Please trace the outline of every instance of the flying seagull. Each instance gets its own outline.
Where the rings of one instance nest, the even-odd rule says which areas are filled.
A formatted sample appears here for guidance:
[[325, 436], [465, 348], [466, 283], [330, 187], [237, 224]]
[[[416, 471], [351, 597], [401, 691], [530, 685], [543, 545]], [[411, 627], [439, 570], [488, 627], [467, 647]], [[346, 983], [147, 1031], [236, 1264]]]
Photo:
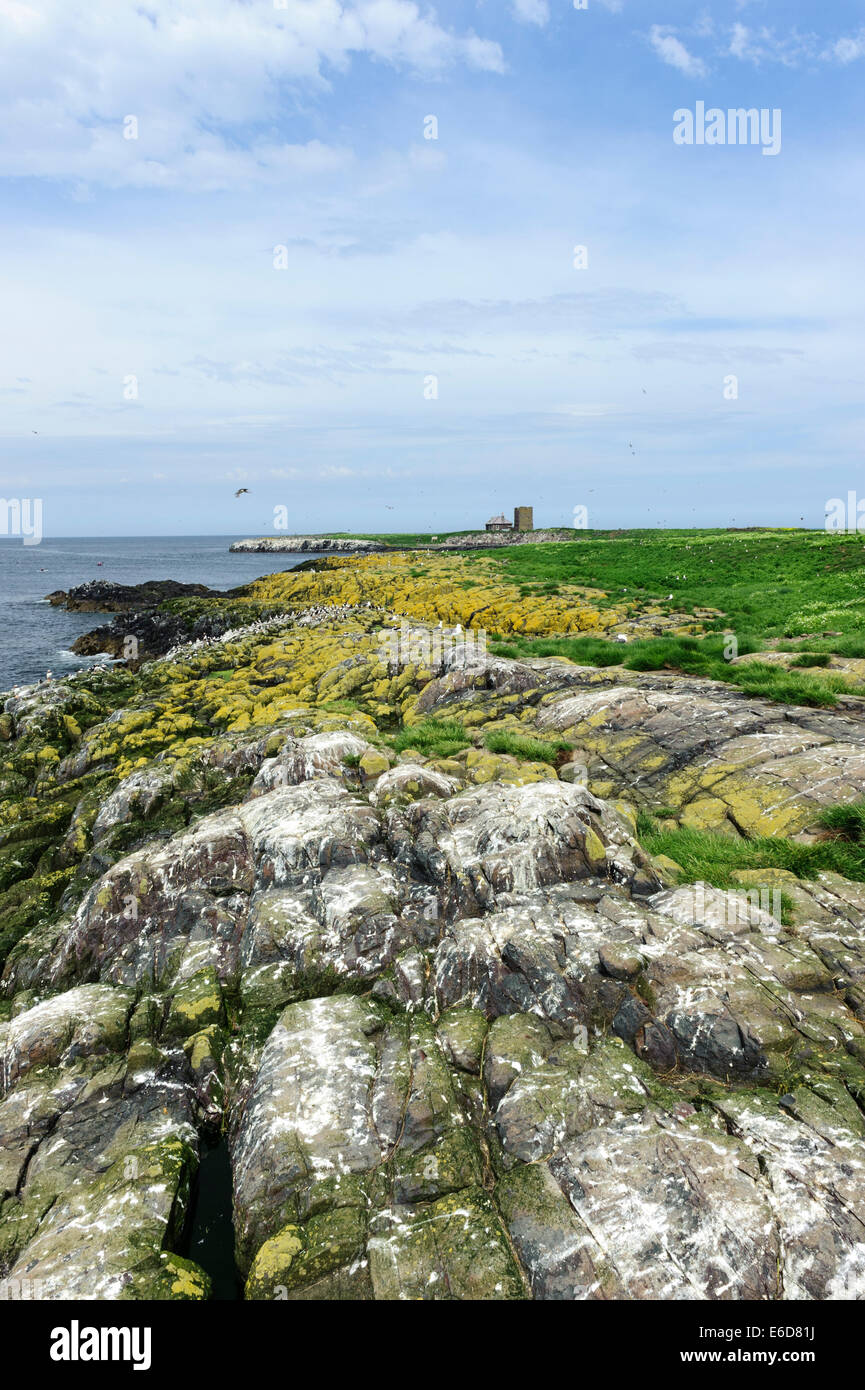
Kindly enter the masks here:
[[249, 493], [250, 489], [243, 487], [239, 489], [234, 494], [236, 498], [242, 495], [242, 494]]

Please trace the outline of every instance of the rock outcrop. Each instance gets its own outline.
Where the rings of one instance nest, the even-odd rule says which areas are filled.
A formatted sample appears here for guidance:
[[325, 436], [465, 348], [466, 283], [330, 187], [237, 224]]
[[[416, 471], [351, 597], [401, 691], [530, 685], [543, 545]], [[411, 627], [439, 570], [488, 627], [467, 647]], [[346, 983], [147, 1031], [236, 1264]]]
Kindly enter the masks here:
[[339, 538], [324, 536], [283, 535], [271, 537], [251, 538], [233, 542], [229, 547], [229, 552], [242, 553], [309, 553], [366, 554], [376, 552], [387, 548], [366, 540], [350, 538]]
[[74, 612], [102, 612], [118, 614], [111, 622], [78, 636], [71, 644], [71, 650], [81, 656], [105, 655], [126, 662], [135, 669], [142, 661], [163, 655], [181, 641], [219, 637], [233, 625], [230, 608], [211, 607], [202, 611], [194, 606], [190, 612], [162, 607], [170, 601], [232, 598], [202, 585], [166, 580], [127, 585], [94, 579], [67, 591], [55, 591], [47, 596], [48, 602]]
[[[697, 881], [643, 847], [636, 810], [662, 808], [670, 823], [729, 836], [812, 836], [821, 809], [865, 793], [865, 726], [857, 712], [784, 707], [708, 681], [447, 652], [436, 662], [389, 663], [380, 646], [381, 610], [348, 605], [184, 648], [167, 660], [23, 691], [6, 701], [0, 837], [0, 903], [0, 1277], [15, 1297], [202, 1300], [210, 1294], [209, 1273], [190, 1257], [189, 1237], [201, 1151], [219, 1133], [228, 1145], [233, 1188], [233, 1249], [247, 1299], [834, 1300], [865, 1296], [865, 885], [832, 872], [743, 871], [732, 890]], [[778, 885], [781, 907], [752, 892]]]
[[[233, 552], [253, 552], [270, 553], [289, 552], [304, 553], [309, 552], [347, 554], [368, 554], [392, 551], [397, 552], [405, 547], [356, 538], [322, 536], [282, 535], [278, 536], [246, 539], [231, 543], [229, 550]], [[541, 529], [528, 532], [469, 532], [450, 536], [442, 541], [423, 542], [411, 548], [423, 551], [466, 551], [492, 549], [518, 545], [551, 543], [572, 539], [573, 533], [564, 529]]]
[[61, 606], [69, 611], [84, 612], [125, 612], [155, 607], [168, 600], [184, 597], [221, 597], [219, 592], [200, 584], [187, 584], [171, 580], [148, 581], [138, 585], [126, 585], [105, 580], [92, 580], [66, 591], [58, 590], [48, 595], [47, 600], [53, 606]]

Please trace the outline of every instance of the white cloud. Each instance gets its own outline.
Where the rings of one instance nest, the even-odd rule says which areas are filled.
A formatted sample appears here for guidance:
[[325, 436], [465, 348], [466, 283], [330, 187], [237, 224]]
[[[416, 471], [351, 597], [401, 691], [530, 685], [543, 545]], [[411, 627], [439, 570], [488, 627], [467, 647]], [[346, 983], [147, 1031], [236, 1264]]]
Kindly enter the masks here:
[[749, 29], [744, 25], [737, 22], [733, 27], [729, 51], [731, 55], [740, 58], [745, 58], [748, 49], [749, 39]]
[[705, 63], [699, 58], [692, 54], [670, 29], [655, 24], [650, 31], [649, 40], [654, 50], [662, 61], [690, 77], [703, 77], [708, 72]]
[[548, 23], [550, 16], [549, 6], [546, 0], [513, 0], [512, 11], [515, 17], [521, 22], [533, 24], [543, 27]]
[[732, 26], [728, 55], [757, 66], [764, 62], [776, 62], [788, 67], [795, 67], [800, 61], [813, 55], [817, 47], [814, 35], [802, 34], [795, 30], [782, 38], [772, 30], [765, 27], [753, 31], [739, 21]]
[[862, 28], [855, 37], [843, 37], [834, 42], [823, 54], [824, 58], [833, 59], [845, 65], [865, 56], [865, 28]]
[[[37, 175], [120, 184], [214, 188], [268, 182], [333, 167], [345, 156], [322, 145], [282, 143], [278, 132], [291, 94], [302, 88], [323, 91], [359, 55], [433, 76], [459, 63], [483, 71], [504, 71], [500, 45], [471, 33], [457, 34], [439, 24], [434, 13], [409, 0], [294, 0], [283, 10], [264, 0], [149, 0], [148, 5], [100, 7], [87, 0], [13, 0], [0, 0], [0, 175]], [[123, 120], [130, 114], [138, 119], [138, 139], [123, 139]]]

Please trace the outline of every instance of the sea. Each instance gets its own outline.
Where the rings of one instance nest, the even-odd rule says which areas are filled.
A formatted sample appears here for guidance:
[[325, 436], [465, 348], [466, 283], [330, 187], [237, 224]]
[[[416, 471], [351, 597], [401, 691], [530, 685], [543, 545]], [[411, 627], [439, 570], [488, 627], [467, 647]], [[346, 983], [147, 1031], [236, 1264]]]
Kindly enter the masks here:
[[98, 658], [79, 658], [69, 650], [78, 635], [111, 621], [111, 616], [98, 613], [73, 613], [49, 605], [45, 595], [96, 579], [128, 584], [167, 579], [203, 584], [222, 592], [275, 571], [285, 571], [306, 560], [322, 558], [312, 553], [229, 553], [229, 545], [240, 536], [193, 537], [142, 537], [43, 539], [39, 545], [25, 546], [20, 538], [0, 538], [0, 692], [41, 680], [50, 669], [55, 679], [89, 666]]

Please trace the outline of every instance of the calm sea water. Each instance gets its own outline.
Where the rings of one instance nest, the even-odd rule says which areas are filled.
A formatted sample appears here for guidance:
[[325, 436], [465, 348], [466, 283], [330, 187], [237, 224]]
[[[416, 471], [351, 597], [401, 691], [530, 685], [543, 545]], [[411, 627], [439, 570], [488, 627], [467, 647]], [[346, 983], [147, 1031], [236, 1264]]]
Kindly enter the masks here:
[[240, 537], [45, 539], [37, 546], [24, 546], [20, 539], [0, 538], [0, 691], [38, 680], [50, 669], [56, 678], [92, 663], [73, 655], [69, 648], [78, 635], [110, 621], [110, 617], [92, 613], [69, 613], [46, 603], [45, 596], [54, 590], [67, 589], [95, 578], [128, 584], [152, 580], [171, 579], [187, 583], [201, 583], [218, 590], [228, 589], [275, 571], [283, 571], [316, 556], [308, 554], [229, 553], [229, 544]]

